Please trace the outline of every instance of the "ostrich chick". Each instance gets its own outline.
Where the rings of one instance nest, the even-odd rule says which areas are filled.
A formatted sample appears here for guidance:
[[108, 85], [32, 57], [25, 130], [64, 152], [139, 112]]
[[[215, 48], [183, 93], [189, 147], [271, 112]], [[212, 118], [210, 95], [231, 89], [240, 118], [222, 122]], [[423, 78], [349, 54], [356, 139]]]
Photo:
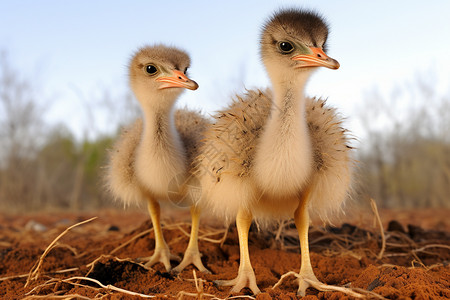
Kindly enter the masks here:
[[[253, 216], [262, 222], [277, 219], [294, 218], [298, 230], [301, 247], [301, 265], [298, 294], [303, 296], [310, 285], [323, 290], [332, 287], [319, 282], [314, 274], [310, 261], [308, 243], [309, 209], [326, 219], [328, 214], [339, 209], [347, 195], [350, 186], [351, 162], [347, 136], [341, 126], [341, 120], [334, 109], [328, 108], [323, 100], [311, 99], [304, 96], [305, 85], [312, 72], [319, 67], [338, 69], [339, 63], [325, 54], [328, 28], [323, 19], [313, 12], [292, 9], [280, 11], [272, 16], [264, 26], [260, 42], [260, 53], [272, 84], [272, 91], [248, 91], [244, 96], [240, 97], [227, 109], [215, 115], [215, 122], [205, 134], [206, 138], [196, 162], [197, 174], [204, 190], [204, 195], [201, 199], [207, 207], [230, 220], [236, 218], [240, 247], [240, 264], [237, 278], [229, 281], [218, 281], [218, 285], [233, 285], [232, 292], [237, 292], [248, 286], [255, 294], [260, 292], [250, 261], [248, 246], [248, 232]], [[218, 154], [217, 159], [211, 160], [215, 150]]]
[[[190, 205], [194, 202], [187, 193], [190, 180], [190, 166], [201, 142], [202, 133], [209, 122], [197, 113], [183, 110], [174, 111], [173, 107], [178, 97], [184, 89], [197, 90], [198, 84], [187, 77], [186, 72], [190, 63], [189, 56], [181, 50], [161, 45], [143, 47], [134, 55], [129, 66], [129, 78], [131, 87], [143, 111], [143, 120], [139, 119], [134, 124], [124, 131], [111, 152], [107, 178], [109, 188], [114, 196], [121, 199], [125, 204], [146, 201], [153, 225], [155, 238], [155, 253], [149, 258], [146, 267], [162, 261], [167, 271], [171, 270], [170, 259], [178, 259], [171, 254], [163, 236], [160, 221], [160, 209], [159, 200], [179, 202], [183, 201]], [[207, 271], [201, 261], [197, 242], [200, 210], [192, 204], [191, 209], [192, 223], [190, 240], [182, 263], [174, 270], [179, 272], [192, 262], [200, 271]]]

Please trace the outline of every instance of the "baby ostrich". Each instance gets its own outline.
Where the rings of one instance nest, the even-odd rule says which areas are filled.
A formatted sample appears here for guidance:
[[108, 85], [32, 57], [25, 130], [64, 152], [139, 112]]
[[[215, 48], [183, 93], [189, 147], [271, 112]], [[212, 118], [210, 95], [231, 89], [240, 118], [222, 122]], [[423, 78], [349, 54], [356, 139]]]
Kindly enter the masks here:
[[304, 97], [305, 85], [312, 72], [321, 66], [333, 69], [339, 69], [339, 63], [325, 54], [328, 29], [323, 19], [315, 13], [301, 10], [282, 10], [271, 17], [264, 26], [260, 42], [262, 60], [270, 77], [273, 91], [248, 91], [246, 95], [240, 97], [227, 109], [215, 115], [215, 122], [205, 134], [206, 138], [196, 162], [197, 174], [205, 191], [201, 201], [213, 211], [229, 219], [236, 219], [240, 248], [240, 263], [238, 275], [234, 280], [218, 281], [218, 285], [233, 285], [232, 292], [237, 292], [248, 286], [255, 294], [260, 292], [250, 261], [248, 247], [248, 233], [253, 217], [261, 221], [294, 217], [301, 245], [301, 265], [298, 294], [303, 296], [310, 285], [323, 290], [334, 287], [320, 283], [315, 276], [310, 262], [308, 242], [309, 209], [326, 219], [328, 214], [339, 209], [347, 194], [350, 186], [351, 170], [350, 147], [339, 117], [333, 108], [327, 108], [324, 101]]
[[[134, 55], [129, 66], [129, 78], [131, 87], [143, 111], [143, 121], [139, 119], [134, 124], [124, 131], [111, 152], [107, 178], [109, 187], [114, 196], [121, 199], [125, 204], [146, 201], [153, 225], [155, 237], [155, 250], [153, 255], [149, 257], [146, 267], [162, 261], [167, 271], [171, 270], [170, 259], [178, 258], [171, 255], [163, 236], [160, 221], [160, 206], [158, 201], [186, 201], [189, 205], [193, 203], [186, 192], [189, 182], [192, 159], [198, 155], [197, 151], [203, 137], [202, 133], [209, 122], [196, 113], [183, 110], [179, 110], [174, 113], [174, 104], [184, 88], [194, 90], [198, 88], [197, 83], [187, 77], [186, 72], [190, 63], [189, 56], [181, 50], [161, 45], [143, 47]], [[192, 223], [190, 241], [182, 262], [174, 271], [180, 272], [184, 267], [192, 263], [201, 271], [207, 271], [200, 259], [198, 244], [199, 209], [192, 205], [191, 209]], [[169, 184], [170, 190], [175, 192], [169, 194]]]

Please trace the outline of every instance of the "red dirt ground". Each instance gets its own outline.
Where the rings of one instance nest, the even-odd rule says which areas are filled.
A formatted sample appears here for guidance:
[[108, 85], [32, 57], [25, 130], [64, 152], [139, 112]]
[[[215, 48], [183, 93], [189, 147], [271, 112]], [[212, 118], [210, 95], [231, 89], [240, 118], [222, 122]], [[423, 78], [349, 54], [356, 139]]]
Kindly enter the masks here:
[[[152, 232], [140, 236], [121, 248], [117, 248], [151, 227], [148, 216], [140, 212], [110, 211], [90, 214], [51, 213], [14, 216], [4, 214], [0, 216], [0, 299], [39, 299], [43, 298], [86, 299], [98, 298], [111, 299], [141, 299], [140, 295], [134, 296], [108, 288], [102, 288], [97, 284], [84, 279], [70, 279], [74, 277], [89, 277], [107, 285], [146, 295], [155, 295], [158, 299], [197, 298], [210, 299], [212, 295], [219, 298], [228, 298], [230, 287], [216, 287], [212, 281], [219, 279], [231, 279], [236, 276], [239, 264], [239, 250], [236, 228], [231, 226], [224, 244], [215, 243], [208, 239], [219, 240], [225, 234], [225, 228], [209, 220], [202, 222], [200, 233], [203, 237], [199, 243], [205, 265], [213, 274], [196, 273], [198, 288], [193, 278], [193, 267], [188, 267], [177, 277], [165, 272], [161, 263], [148, 270], [135, 262], [137, 258], [151, 255], [154, 247], [154, 237]], [[340, 224], [336, 227], [325, 228], [318, 222], [314, 222], [310, 230], [310, 244], [312, 265], [318, 279], [324, 283], [352, 288], [374, 299], [450, 299], [450, 210], [434, 210], [406, 211], [380, 211], [384, 226], [387, 244], [383, 257], [377, 260], [381, 247], [380, 230], [373, 224], [374, 216], [370, 213], [360, 211], [342, 219], [348, 224]], [[251, 261], [255, 271], [258, 285], [262, 293], [253, 297], [257, 299], [297, 299], [295, 277], [288, 277], [278, 288], [272, 288], [281, 275], [289, 271], [298, 271], [300, 267], [299, 243], [295, 228], [289, 223], [284, 226], [280, 236], [276, 239], [276, 230], [257, 231], [257, 226], [252, 226], [249, 238]], [[182, 212], [165, 219], [164, 234], [172, 253], [182, 255], [189, 237], [182, 231], [189, 232], [189, 214]], [[65, 233], [56, 246], [45, 257], [37, 277], [25, 287], [30, 271], [53, 240], [68, 227], [97, 215], [97, 220], [76, 227]], [[341, 292], [320, 292], [310, 287], [304, 299], [356, 299]], [[252, 292], [245, 288], [239, 295], [250, 298]]]

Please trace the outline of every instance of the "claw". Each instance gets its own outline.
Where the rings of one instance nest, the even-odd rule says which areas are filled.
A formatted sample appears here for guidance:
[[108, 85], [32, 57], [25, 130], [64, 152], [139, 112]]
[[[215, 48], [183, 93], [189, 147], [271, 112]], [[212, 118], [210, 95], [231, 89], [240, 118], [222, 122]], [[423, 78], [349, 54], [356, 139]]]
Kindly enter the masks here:
[[215, 284], [219, 286], [233, 286], [233, 287], [230, 292], [233, 294], [238, 293], [244, 288], [246, 287], [250, 288], [250, 289], [255, 295], [260, 293], [261, 292], [256, 283], [256, 278], [254, 273], [252, 269], [246, 271], [242, 270], [240, 270], [237, 277], [231, 280], [218, 280], [214, 281]]
[[211, 274], [211, 272], [205, 267], [204, 266], [201, 260], [201, 253], [197, 250], [198, 251], [192, 250], [194, 251], [187, 250], [180, 264], [171, 271], [176, 274], [181, 273], [181, 272], [184, 268], [191, 264], [193, 264], [199, 271], [207, 274]]
[[237, 293], [241, 291], [244, 287], [249, 287], [254, 294], [259, 294], [260, 290], [256, 283], [256, 277], [250, 262], [250, 258], [248, 248], [248, 234], [249, 230], [252, 220], [252, 214], [245, 210], [239, 209], [236, 219], [236, 226], [238, 230], [239, 241], [240, 249], [240, 262], [239, 266], [238, 275], [235, 279], [231, 280], [221, 280], [215, 281], [215, 284], [221, 286], [233, 286], [231, 293]]
[[176, 261], [181, 261], [181, 259], [179, 256], [171, 254], [168, 248], [162, 248], [158, 249], [155, 249], [154, 253], [151, 257], [143, 258], [138, 259], [141, 261], [147, 261], [145, 264], [146, 267], [150, 267], [160, 262], [164, 265], [167, 272], [171, 271], [172, 268], [170, 262], [171, 260]]

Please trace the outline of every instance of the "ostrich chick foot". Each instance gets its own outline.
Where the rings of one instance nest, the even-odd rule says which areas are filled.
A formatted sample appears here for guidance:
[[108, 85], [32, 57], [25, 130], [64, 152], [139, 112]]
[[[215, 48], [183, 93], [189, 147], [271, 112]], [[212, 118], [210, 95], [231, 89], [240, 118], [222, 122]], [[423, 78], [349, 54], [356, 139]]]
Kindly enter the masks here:
[[229, 280], [218, 280], [214, 281], [215, 284], [219, 286], [233, 286], [233, 287], [230, 292], [230, 293], [234, 294], [235, 293], [239, 293], [243, 288], [248, 287], [255, 295], [260, 293], [260, 289], [258, 287], [256, 283], [256, 278], [254, 273], [252, 269], [251, 268], [247, 270], [243, 269], [240, 269], [238, 275], [235, 279]]
[[333, 291], [342, 292], [350, 296], [358, 298], [364, 298], [364, 295], [356, 292], [348, 288], [338, 286], [330, 285], [320, 282], [312, 272], [302, 272], [298, 273], [291, 271], [281, 276], [280, 280], [272, 287], [274, 288], [278, 287], [286, 277], [292, 275], [298, 278], [299, 286], [297, 293], [298, 296], [304, 297], [306, 294], [306, 289], [310, 287], [314, 288], [319, 291], [325, 292], [329, 291]]
[[155, 248], [154, 254], [152, 256], [144, 258], [140, 258], [139, 261], [147, 261], [145, 264], [146, 267], [150, 267], [154, 265], [159, 262], [163, 263], [167, 272], [171, 271], [171, 266], [170, 261], [172, 260], [177, 261], [181, 261], [181, 259], [179, 256], [171, 254], [169, 249], [164, 247], [159, 247], [161, 248]]
[[179, 265], [172, 270], [173, 273], [181, 273], [181, 271], [189, 265], [192, 264], [201, 272], [209, 274], [211, 273], [203, 264], [201, 260], [201, 253], [197, 250], [193, 250], [187, 249], [184, 255], [183, 259]]

